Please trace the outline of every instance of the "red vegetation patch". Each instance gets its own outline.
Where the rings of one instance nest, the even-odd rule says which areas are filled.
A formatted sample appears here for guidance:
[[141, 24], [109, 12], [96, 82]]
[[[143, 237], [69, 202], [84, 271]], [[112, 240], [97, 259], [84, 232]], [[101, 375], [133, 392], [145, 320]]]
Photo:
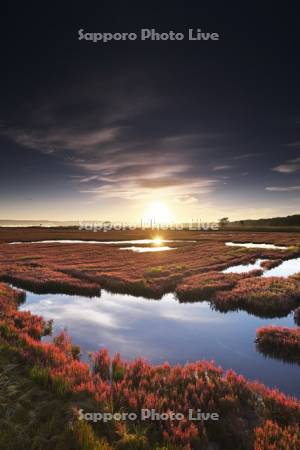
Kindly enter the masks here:
[[4, 284], [0, 282], [0, 329], [3, 333], [7, 333], [9, 334], [12, 329], [21, 330], [30, 336], [38, 338], [42, 335], [47, 334], [51, 329], [51, 324], [43, 320], [41, 317], [32, 315], [30, 312], [19, 312], [16, 306], [26, 298], [22, 291], [15, 291]]
[[183, 301], [188, 300], [192, 300], [196, 301], [203, 300], [207, 300], [211, 298], [215, 292], [222, 290], [232, 289], [236, 284], [239, 277], [238, 275], [228, 276], [224, 274], [217, 272], [208, 272], [210, 273], [197, 274], [187, 278], [181, 283], [176, 287], [176, 294], [179, 299]]
[[95, 283], [92, 283], [86, 280], [81, 280], [59, 271], [37, 265], [27, 265], [23, 267], [18, 266], [13, 268], [7, 268], [5, 272], [2, 276], [2, 280], [10, 283], [15, 284], [24, 289], [32, 290], [38, 293], [55, 293], [64, 292], [64, 293], [90, 296], [99, 295], [99, 285]]
[[299, 425], [288, 426], [286, 427], [281, 427], [275, 422], [267, 420], [262, 427], [258, 427], [255, 431], [255, 445], [254, 450], [299, 450], [300, 446], [300, 429]]
[[225, 375], [222, 370], [206, 360], [184, 365], [171, 366], [167, 363], [155, 366], [141, 359], [130, 362], [123, 361], [118, 354], [112, 360], [105, 348], [92, 356], [93, 368], [78, 359], [78, 349], [74, 347], [69, 337], [64, 332], [55, 338], [52, 343], [41, 342], [45, 324], [42, 318], [25, 312], [18, 311], [14, 291], [4, 287], [5, 295], [0, 294], [0, 310], [1, 314], [0, 327], [1, 339], [14, 346], [24, 359], [24, 363], [30, 365], [32, 378], [62, 396], [80, 394], [76, 402], [84, 409], [88, 398], [93, 398], [99, 411], [116, 411], [135, 412], [140, 418], [140, 410], [144, 408], [150, 409], [154, 408], [158, 413], [181, 412], [188, 418], [189, 409], [219, 413], [220, 421], [201, 421], [193, 422], [188, 420], [137, 422], [113, 423], [104, 429], [101, 422], [93, 425], [96, 432], [101, 432], [107, 439], [123, 448], [121, 444], [131, 435], [129, 448], [136, 448], [135, 445], [141, 438], [146, 446], [193, 449], [206, 448], [214, 441], [222, 449], [242, 448], [246, 450], [254, 449], [255, 433], [258, 448], [271, 433], [264, 431], [264, 420], [270, 420], [278, 424], [278, 430], [287, 428], [291, 434], [300, 419], [300, 403], [295, 399], [288, 397], [276, 390], [271, 390], [258, 383], [249, 382], [244, 378], [229, 370]]
[[226, 311], [240, 309], [246, 310], [247, 312], [266, 317], [278, 317], [286, 315], [299, 304], [300, 298], [300, 285], [295, 280], [274, 277], [264, 278], [255, 277], [253, 278], [247, 278], [240, 280], [234, 288], [228, 292], [217, 292], [214, 298], [213, 302], [216, 308], [221, 311]]
[[10, 288], [7, 284], [3, 283], [0, 282], [0, 298], [1, 302], [5, 303], [6, 298], [7, 300], [7, 306], [9, 306], [13, 301], [13, 304], [24, 302], [26, 297], [24, 292], [23, 291]]
[[282, 259], [278, 259], [272, 260], [266, 260], [261, 262], [260, 266], [264, 269], [266, 269], [268, 270], [277, 266], [283, 261]]
[[[14, 280], [19, 285], [38, 292], [44, 291], [74, 293], [86, 295], [95, 295], [99, 285], [109, 290], [150, 297], [159, 298], [166, 292], [174, 291], [176, 287], [183, 292], [180, 285], [191, 285], [191, 289], [198, 288], [190, 276], [219, 272], [232, 265], [253, 263], [257, 258], [279, 259], [296, 255], [298, 251], [296, 245], [299, 241], [299, 235], [290, 233], [279, 233], [189, 232], [185, 231], [169, 232], [146, 232], [146, 231], [98, 233], [79, 231], [75, 229], [60, 229], [9, 230], [1, 229], [0, 241], [16, 240], [15, 241], [50, 239], [97, 239], [109, 240], [154, 238], [158, 233], [162, 238], [183, 240], [167, 244], [177, 248], [168, 252], [156, 252], [139, 254], [129, 251], [121, 251], [118, 245], [40, 243], [36, 244], [25, 243], [21, 245], [1, 244], [0, 261], [0, 280]], [[294, 245], [293, 249], [285, 250], [247, 249], [240, 247], [228, 247], [224, 243], [231, 240], [243, 242], [273, 242], [279, 245]]]
[[284, 360], [288, 362], [294, 362], [300, 364], [300, 328], [294, 328], [271, 326], [259, 328], [256, 333], [256, 341], [258, 350], [266, 355]]
[[190, 301], [213, 300], [217, 292], [220, 291], [230, 290], [234, 288], [240, 280], [257, 276], [261, 274], [262, 272], [258, 270], [254, 270], [244, 274], [234, 274], [236, 273], [227, 274], [216, 272], [212, 272], [197, 274], [187, 278], [175, 288], [177, 296], [180, 301]]

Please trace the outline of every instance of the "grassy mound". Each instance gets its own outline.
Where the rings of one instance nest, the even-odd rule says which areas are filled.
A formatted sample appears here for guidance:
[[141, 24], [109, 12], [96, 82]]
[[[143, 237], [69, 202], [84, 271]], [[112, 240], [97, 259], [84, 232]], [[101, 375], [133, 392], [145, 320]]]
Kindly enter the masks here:
[[263, 354], [286, 361], [300, 364], [300, 329], [298, 328], [279, 327], [275, 326], [271, 326], [267, 327], [258, 328], [256, 335], [256, 341], [258, 350], [262, 352]]

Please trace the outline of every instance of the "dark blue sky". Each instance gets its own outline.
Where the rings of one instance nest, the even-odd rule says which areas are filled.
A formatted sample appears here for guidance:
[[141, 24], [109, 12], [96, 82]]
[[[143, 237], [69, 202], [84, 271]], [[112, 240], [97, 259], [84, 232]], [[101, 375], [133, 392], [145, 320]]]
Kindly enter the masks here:
[[[149, 203], [160, 201], [164, 203], [177, 220], [199, 217], [209, 220], [227, 215], [231, 218], [264, 217], [299, 213], [300, 160], [299, 47], [297, 13], [288, 6], [266, 8], [254, 3], [232, 7], [221, 5], [187, 7], [173, 1], [169, 6], [142, 5], [138, 8], [125, 4], [111, 8], [107, 6], [51, 7], [43, 5], [30, 9], [27, 5], [3, 11], [1, 49], [0, 162], [1, 219], [92, 219], [137, 220]], [[162, 33], [171, 30], [185, 33], [183, 41], [117, 41], [104, 44], [78, 40], [78, 31], [82, 27], [88, 32], [140, 32], [140, 28], [154, 28]], [[192, 42], [187, 39], [188, 28], [200, 28], [204, 31], [220, 33], [220, 41]]]

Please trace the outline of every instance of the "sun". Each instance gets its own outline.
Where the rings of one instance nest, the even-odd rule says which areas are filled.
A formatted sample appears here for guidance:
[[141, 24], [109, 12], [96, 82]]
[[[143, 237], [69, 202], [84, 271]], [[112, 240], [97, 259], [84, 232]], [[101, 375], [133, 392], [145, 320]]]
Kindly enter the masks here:
[[170, 211], [166, 205], [162, 202], [154, 202], [149, 205], [144, 215], [144, 220], [153, 224], [166, 224], [171, 222], [172, 220], [172, 215]]
[[162, 244], [163, 240], [160, 236], [155, 236], [152, 240], [153, 244], [159, 246]]

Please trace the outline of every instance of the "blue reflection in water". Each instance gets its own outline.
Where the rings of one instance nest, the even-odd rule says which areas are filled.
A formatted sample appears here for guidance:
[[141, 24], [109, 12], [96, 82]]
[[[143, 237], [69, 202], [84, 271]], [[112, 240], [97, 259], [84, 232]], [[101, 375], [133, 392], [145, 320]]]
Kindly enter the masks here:
[[152, 300], [120, 294], [112, 294], [102, 290], [101, 297], [88, 298], [84, 297], [58, 294], [34, 294], [27, 291], [27, 301], [21, 306], [22, 310], [29, 310], [48, 319], [54, 319], [54, 334], [66, 327], [74, 342], [81, 346], [83, 358], [87, 360], [87, 352], [97, 350], [102, 346], [107, 347], [111, 353], [119, 352], [127, 360], [141, 355], [153, 363], [160, 363], [167, 360], [172, 364], [203, 359], [213, 359], [225, 369], [231, 368], [251, 379], [257, 379], [271, 387], [276, 387], [285, 392], [300, 397], [299, 375], [300, 371], [298, 366], [271, 359], [267, 359], [256, 351], [254, 340], [257, 326], [271, 325], [294, 326], [292, 316], [281, 319], [261, 319], [242, 312], [220, 313], [211, 309], [208, 302], [188, 303], [179, 303], [172, 294], [167, 294], [160, 300]]
[[279, 265], [278, 266], [268, 270], [264, 272], [263, 277], [269, 277], [274, 276], [281, 277], [279, 276], [286, 277], [287, 277], [295, 274], [300, 272], [300, 257], [296, 258], [284, 261]]
[[258, 259], [254, 263], [250, 264], [243, 264], [229, 267], [221, 272], [223, 273], [244, 273], [249, 272], [252, 270], [263, 270], [262, 277], [282, 277], [286, 278], [290, 276], [294, 275], [300, 272], [300, 257], [296, 258], [293, 258], [282, 262], [277, 266], [268, 270], [264, 270], [260, 263], [268, 260]]

